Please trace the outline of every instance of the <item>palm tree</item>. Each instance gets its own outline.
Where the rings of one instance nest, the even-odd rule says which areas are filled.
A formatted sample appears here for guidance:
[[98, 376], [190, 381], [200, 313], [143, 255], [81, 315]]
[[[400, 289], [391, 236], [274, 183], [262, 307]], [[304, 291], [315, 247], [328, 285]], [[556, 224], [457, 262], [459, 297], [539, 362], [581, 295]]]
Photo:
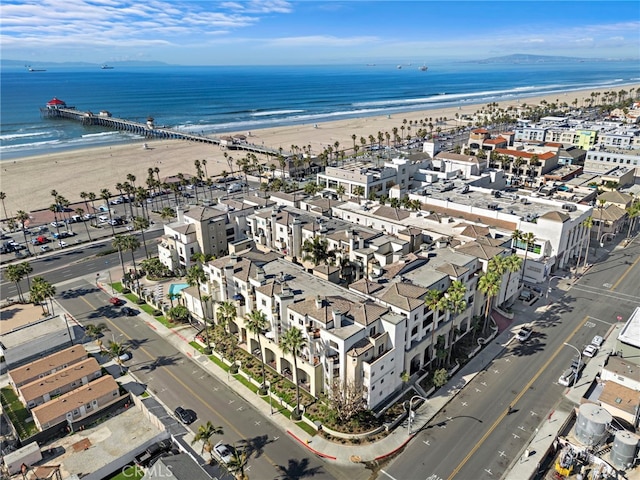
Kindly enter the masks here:
[[0, 192], [0, 200], [2, 203], [4, 214], [4, 218], [7, 219], [8, 219], [8, 217], [5, 202], [6, 197], [6, 193], [4, 192]]
[[21, 288], [20, 283], [25, 275], [24, 271], [16, 264], [11, 264], [6, 267], [4, 275], [7, 280], [16, 284], [16, 289], [18, 294], [18, 298], [19, 302], [23, 303], [24, 299]]
[[30, 256], [31, 253], [28, 246], [29, 244], [27, 240], [26, 233], [25, 223], [30, 218], [28, 213], [22, 210], [18, 210], [15, 217], [18, 222], [20, 222], [24, 238], [25, 244], [27, 247], [27, 251]]
[[[598, 227], [597, 240], [600, 241], [602, 224], [604, 223], [604, 221], [602, 213], [606, 200], [604, 199], [598, 199], [598, 212], [599, 210]], [[597, 245], [596, 248], [597, 250]]]
[[523, 263], [522, 258], [515, 254], [510, 255], [510, 256], [503, 258], [502, 263], [505, 269], [509, 274], [507, 278], [507, 282], [506, 287], [508, 289], [510, 284], [511, 274], [519, 271], [522, 267]]
[[237, 480], [249, 480], [249, 476], [246, 474], [245, 469], [248, 463], [248, 456], [245, 450], [240, 450], [234, 447], [233, 451], [233, 455], [231, 459], [227, 464], [227, 468], [229, 472], [233, 474]]
[[442, 296], [442, 292], [436, 289], [429, 289], [425, 297], [425, 304], [432, 313], [431, 345], [432, 347], [432, 357], [433, 357], [435, 348], [434, 341], [435, 331], [437, 326], [438, 314], [440, 310], [442, 310], [442, 306], [441, 300]]
[[98, 222], [97, 218], [95, 214], [96, 210], [95, 205], [95, 200], [97, 199], [97, 195], [93, 192], [89, 192], [87, 197], [90, 202], [91, 200], [92, 206], [92, 210], [93, 210], [92, 214], [94, 215], [94, 225], [97, 226]]
[[311, 261], [316, 266], [323, 262], [326, 264], [332, 263], [335, 258], [335, 251], [328, 251], [328, 240], [319, 236], [316, 236], [311, 239], [307, 239], [302, 243], [303, 261]]
[[202, 441], [203, 443], [201, 451], [201, 454], [206, 451], [211, 457], [211, 461], [213, 461], [213, 453], [212, 455], [213, 446], [211, 441], [211, 437], [215, 435], [223, 435], [224, 433], [223, 427], [219, 426], [214, 426], [211, 421], [207, 421], [206, 423], [199, 426], [198, 430], [195, 435], [191, 442], [192, 446], [195, 442]]
[[[463, 312], [467, 309], [466, 292], [466, 285], [460, 281], [456, 280], [450, 285], [445, 294], [444, 299], [444, 304], [445, 308], [453, 317], [453, 318]], [[453, 325], [452, 325], [449, 332], [449, 345], [447, 357], [447, 366], [450, 362], [450, 360], [455, 336], [458, 329]]]
[[109, 217], [109, 222], [111, 226], [112, 230], [112, 235], [116, 236], [115, 235], [115, 231], [114, 226], [112, 220], [111, 208], [109, 206], [109, 200], [111, 196], [111, 192], [108, 189], [104, 188], [105, 189], [101, 189], [100, 196], [106, 203]]
[[[74, 213], [82, 218], [85, 212], [82, 208], [79, 207], [75, 209]], [[93, 241], [92, 240], [88, 227], [87, 222], [82, 222], [84, 223], [87, 234], [89, 241]]]
[[337, 196], [338, 194], [340, 198], [342, 201], [343, 195], [344, 195], [346, 190], [345, 189], [344, 185], [341, 184], [337, 186], [336, 190]]
[[301, 353], [302, 349], [306, 347], [306, 341], [301, 331], [297, 327], [292, 326], [282, 335], [281, 339], [280, 346], [284, 354], [290, 354], [293, 356], [294, 364], [294, 381], [296, 385], [296, 405], [293, 414], [294, 419], [296, 418], [301, 419], [300, 404], [300, 389], [298, 377], [297, 358]]
[[262, 311], [255, 309], [245, 316], [245, 323], [247, 330], [254, 334], [259, 346], [262, 374], [262, 379], [261, 388], [264, 392], [266, 388], [266, 377], [264, 359], [262, 352], [260, 334], [266, 329], [268, 324], [266, 316]]
[[105, 323], [100, 323], [98, 324], [88, 324], [85, 326], [84, 335], [94, 341], [99, 347], [102, 351], [102, 343], [99, 339], [102, 335], [104, 331], [109, 329]]
[[47, 305], [46, 301], [48, 298], [51, 302], [51, 308], [49, 314], [54, 315], [53, 307], [53, 303], [52, 299], [56, 292], [56, 288], [42, 277], [38, 276], [33, 279], [33, 283], [30, 289], [30, 299], [35, 304], [41, 304], [43, 310], [43, 314], [48, 314], [44, 307]]
[[210, 355], [211, 349], [208, 330], [209, 330], [208, 322], [206, 316], [206, 310], [202, 302], [201, 289], [201, 285], [207, 281], [206, 275], [201, 265], [196, 264], [190, 267], [187, 273], [186, 280], [189, 285], [197, 288], [199, 303], [203, 313], [202, 313], [204, 324], [204, 330], [206, 342], [205, 353]]
[[123, 274], [123, 278], [125, 278], [127, 274], [125, 269], [123, 256], [122, 253], [123, 250], [128, 249], [128, 241], [126, 236], [120, 235], [116, 235], [112, 241], [112, 246], [117, 249], [119, 254], [119, 258]]
[[231, 321], [235, 320], [237, 315], [237, 311], [236, 307], [234, 303], [229, 301], [225, 301], [220, 303], [216, 312], [217, 316], [218, 324], [222, 326], [225, 331], [227, 331], [227, 327]]
[[141, 244], [139, 240], [133, 235], [125, 235], [125, 241], [126, 249], [131, 251], [131, 255], [132, 263], [137, 284], [138, 291], [140, 289], [139, 276], [137, 271], [137, 267], [135, 259], [134, 252], [139, 248]]
[[627, 238], [631, 238], [631, 234], [633, 225], [636, 217], [640, 215], [640, 200], [635, 200], [630, 206], [626, 208], [627, 215], [629, 220], [629, 226]]
[[483, 328], [483, 332], [486, 331], [488, 324], [492, 299], [498, 295], [500, 290], [501, 279], [495, 272], [488, 272], [481, 276], [478, 282], [478, 289], [487, 296], [486, 297], [485, 318]]
[[353, 189], [353, 194], [356, 195], [358, 202], [359, 205], [361, 202], [361, 197], [365, 194], [365, 190], [363, 186], [359, 185]]
[[[588, 256], [589, 251], [591, 234], [591, 230], [593, 226], [593, 220], [592, 216], [588, 216], [580, 225], [586, 228], [587, 228], [587, 245], [586, 249], [584, 262], [583, 269], [586, 267]], [[578, 264], [577, 262], [576, 267], [578, 267], [579, 262], [579, 258], [578, 260]]]
[[118, 342], [111, 340], [108, 344], [107, 351], [107, 355], [117, 362], [123, 375], [125, 371], [121, 357], [121, 356], [129, 352], [128, 351], [127, 347], [124, 343]]
[[150, 258], [147, 248], [144, 230], [150, 227], [150, 223], [148, 219], [143, 217], [138, 216], [133, 219], [133, 224], [134, 228], [140, 231], [142, 240], [142, 244], [144, 248], [146, 259]]
[[30, 278], [29, 274], [33, 272], [33, 268], [29, 262], [23, 262], [19, 264], [18, 263], [18, 267], [25, 277], [26, 275], [28, 287], [30, 290], [31, 286]]
[[165, 221], [176, 216], [176, 212], [170, 207], [165, 207], [161, 210], [160, 215], [160, 217]]

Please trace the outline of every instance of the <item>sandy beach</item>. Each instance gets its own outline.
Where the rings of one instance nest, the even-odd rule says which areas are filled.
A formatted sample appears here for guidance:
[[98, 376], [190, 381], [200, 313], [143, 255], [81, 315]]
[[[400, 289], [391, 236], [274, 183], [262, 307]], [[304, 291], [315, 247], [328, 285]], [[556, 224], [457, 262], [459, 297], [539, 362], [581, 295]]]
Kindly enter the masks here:
[[[19, 210], [31, 211], [49, 207], [53, 202], [51, 190], [55, 190], [73, 203], [80, 201], [80, 192], [94, 192], [98, 197], [102, 188], [107, 188], [116, 195], [115, 184], [127, 181], [127, 174], [135, 175], [137, 185], [145, 185], [148, 168], [159, 167], [161, 178], [179, 173], [195, 174], [194, 160], [207, 160], [206, 170], [209, 176], [217, 176], [224, 170], [230, 171], [225, 152], [235, 160], [246, 155], [242, 150], [228, 151], [216, 146], [176, 140], [141, 140], [130, 144], [60, 152], [1, 162], [1, 190], [7, 195], [4, 201], [9, 217]], [[377, 136], [379, 132], [392, 132], [394, 127], [401, 131], [401, 127], [405, 125], [404, 136], [408, 134], [407, 126], [413, 121], [431, 119], [435, 127], [435, 119], [444, 117], [450, 120], [446, 124], [436, 125], [444, 130], [456, 127], [455, 116], [471, 115], [487, 104], [470, 104], [465, 106], [405, 113], [343, 120], [305, 125], [297, 125], [252, 131], [248, 142], [289, 152], [292, 145], [309, 148], [316, 154], [339, 141], [340, 149], [353, 146], [352, 135], [356, 135], [358, 146], [362, 137]], [[566, 103], [571, 105], [576, 98], [580, 107], [584, 100], [589, 98], [592, 91], [614, 91], [640, 87], [640, 85], [626, 85], [612, 89], [588, 90], [517, 99], [499, 103], [500, 108], [522, 105], [539, 105], [544, 99], [549, 103]], [[258, 160], [266, 163], [266, 157]], [[143, 148], [144, 143], [148, 145], [148, 149]], [[415, 125], [411, 130], [415, 135]]]

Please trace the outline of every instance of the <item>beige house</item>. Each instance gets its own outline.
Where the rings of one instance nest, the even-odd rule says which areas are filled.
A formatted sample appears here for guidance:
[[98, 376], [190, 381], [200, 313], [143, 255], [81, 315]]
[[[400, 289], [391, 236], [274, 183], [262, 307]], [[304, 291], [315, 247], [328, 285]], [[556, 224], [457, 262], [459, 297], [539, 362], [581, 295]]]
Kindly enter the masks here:
[[34, 421], [38, 428], [42, 430], [58, 425], [65, 421], [76, 422], [114, 403], [120, 399], [119, 387], [113, 377], [107, 375], [36, 407], [31, 410]]
[[75, 345], [43, 358], [17, 368], [9, 370], [8, 374], [10, 382], [16, 389], [24, 385], [57, 372], [67, 367], [78, 363], [86, 359], [88, 356], [87, 352], [82, 345]]
[[35, 380], [18, 388], [18, 395], [23, 404], [29, 408], [33, 408], [47, 402], [56, 397], [71, 391], [101, 376], [101, 368], [95, 358], [89, 357], [77, 363], [62, 369], [53, 374]]

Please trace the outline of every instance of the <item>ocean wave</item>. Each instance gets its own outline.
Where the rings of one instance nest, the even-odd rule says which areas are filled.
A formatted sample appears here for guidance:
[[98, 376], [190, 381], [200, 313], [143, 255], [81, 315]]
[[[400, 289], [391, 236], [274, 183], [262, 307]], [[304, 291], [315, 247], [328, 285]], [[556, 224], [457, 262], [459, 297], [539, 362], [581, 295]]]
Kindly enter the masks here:
[[88, 134], [84, 134], [80, 137], [84, 139], [89, 139], [99, 137], [111, 136], [118, 135], [122, 132], [119, 131], [106, 131], [104, 132]]
[[62, 143], [62, 141], [58, 139], [54, 140], [45, 141], [37, 142], [33, 142], [17, 144], [0, 146], [0, 152], [7, 150], [33, 149], [38, 149], [43, 147], [50, 146], [58, 145]]
[[306, 111], [304, 110], [275, 110], [271, 111], [267, 111], [251, 113], [250, 116], [255, 117], [283, 115], [295, 113], [300, 113]]
[[55, 133], [54, 131], [39, 131], [41, 132], [22, 133], [8, 134], [4, 135], [0, 135], [0, 141], [13, 140], [23, 138], [31, 138], [35, 137], [51, 135]]

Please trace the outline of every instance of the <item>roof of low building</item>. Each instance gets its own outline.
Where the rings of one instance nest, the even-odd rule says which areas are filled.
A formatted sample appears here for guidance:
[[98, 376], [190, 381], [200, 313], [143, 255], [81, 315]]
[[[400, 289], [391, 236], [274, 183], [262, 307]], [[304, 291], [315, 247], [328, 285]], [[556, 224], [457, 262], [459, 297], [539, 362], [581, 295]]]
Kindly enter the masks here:
[[70, 365], [77, 362], [82, 359], [87, 358], [88, 354], [83, 345], [75, 345], [65, 349], [9, 371], [12, 381], [17, 385], [22, 384], [26, 379], [35, 378], [42, 374], [47, 374], [53, 370], [58, 369], [64, 365]]
[[570, 216], [564, 213], [557, 211], [550, 211], [545, 213], [538, 218], [543, 219], [545, 219], [555, 221], [562, 223], [566, 222], [566, 221], [570, 220]]
[[87, 377], [88, 381], [94, 379], [96, 372], [100, 375], [100, 366], [95, 358], [89, 357], [82, 361], [71, 365], [52, 374], [35, 380], [20, 387], [19, 388], [26, 402], [39, 398], [48, 393], [52, 393], [57, 388], [68, 385]]
[[474, 241], [456, 247], [456, 250], [465, 254], [477, 257], [484, 260], [489, 260], [494, 257], [503, 253], [505, 249], [501, 247], [496, 247], [478, 242]]
[[405, 219], [410, 216], [410, 213], [405, 210], [388, 206], [383, 205], [374, 211], [373, 214], [381, 217], [386, 218], [393, 220], [399, 221]]
[[603, 389], [598, 398], [598, 399], [605, 407], [609, 405], [632, 415], [636, 414], [636, 409], [640, 401], [640, 392], [637, 391], [615, 382], [611, 381], [606, 381], [604, 385]]
[[633, 200], [633, 198], [631, 195], [620, 192], [616, 190], [604, 192], [597, 196], [598, 200], [604, 200], [610, 203], [625, 204], [625, 205]]

